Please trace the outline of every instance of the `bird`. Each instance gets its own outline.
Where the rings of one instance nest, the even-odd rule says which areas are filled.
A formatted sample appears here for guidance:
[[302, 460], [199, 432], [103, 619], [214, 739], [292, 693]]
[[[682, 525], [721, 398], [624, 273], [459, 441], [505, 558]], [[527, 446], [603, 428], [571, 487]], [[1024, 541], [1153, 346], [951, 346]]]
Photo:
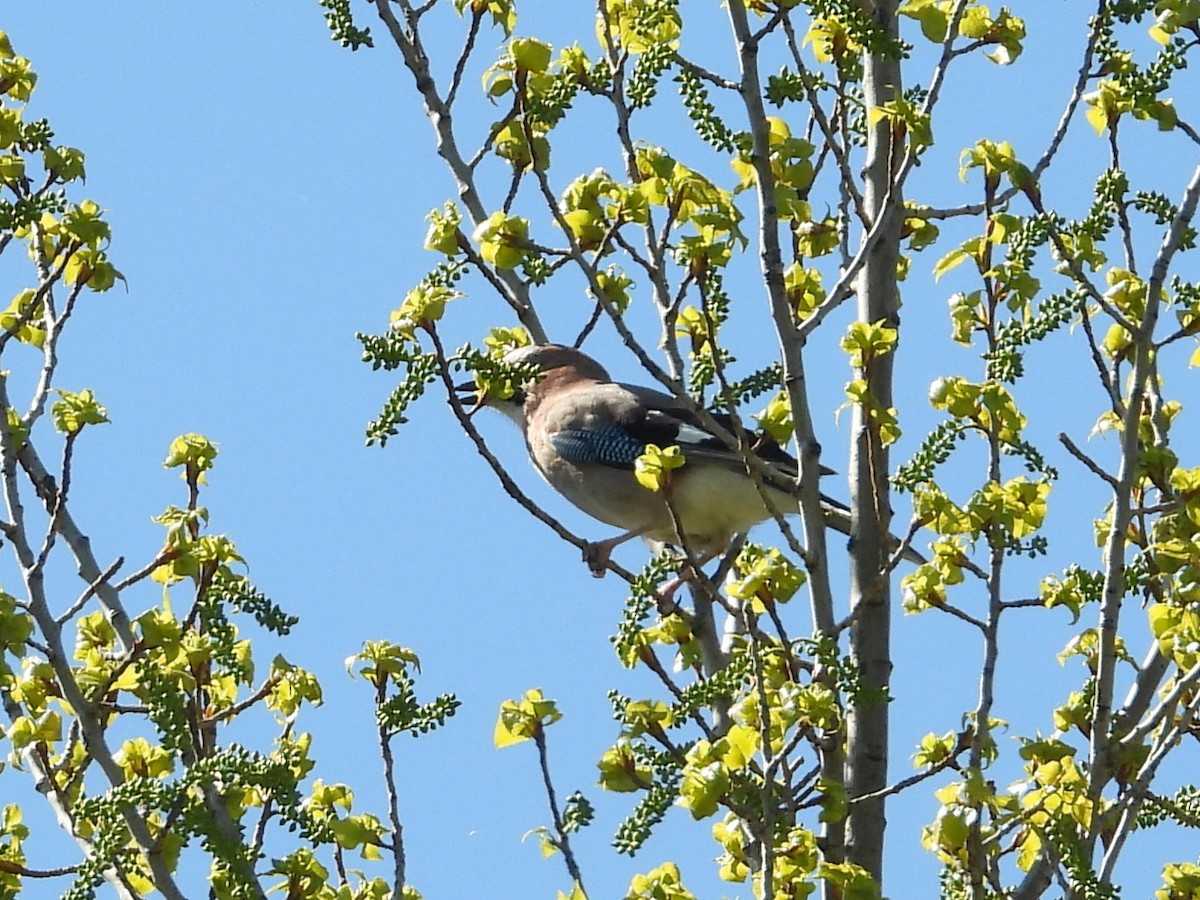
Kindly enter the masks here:
[[[546, 482], [579, 509], [622, 533], [590, 545], [584, 556], [594, 576], [602, 576], [613, 549], [636, 536], [661, 545], [683, 546], [701, 565], [724, 552], [737, 535], [774, 516], [762, 494], [780, 514], [799, 513], [799, 497], [795, 494], [798, 462], [766, 434], [755, 435], [752, 451], [760, 463], [762, 493], [749, 474], [744, 456], [705, 426], [692, 406], [671, 395], [651, 388], [616, 382], [599, 362], [574, 347], [550, 343], [523, 345], [503, 356], [505, 365], [535, 368], [541, 377], [521, 384], [509, 397], [493, 396], [470, 383], [457, 386], [460, 391], [478, 391], [475, 409], [490, 407], [505, 415], [522, 430], [531, 462]], [[686, 463], [672, 473], [668, 487], [658, 492], [647, 488], [635, 478], [635, 463], [649, 445], [680, 447]], [[851, 532], [849, 509], [822, 495], [822, 508], [827, 525], [849, 536]], [[711, 419], [731, 433], [735, 429], [729, 415], [714, 412]]]

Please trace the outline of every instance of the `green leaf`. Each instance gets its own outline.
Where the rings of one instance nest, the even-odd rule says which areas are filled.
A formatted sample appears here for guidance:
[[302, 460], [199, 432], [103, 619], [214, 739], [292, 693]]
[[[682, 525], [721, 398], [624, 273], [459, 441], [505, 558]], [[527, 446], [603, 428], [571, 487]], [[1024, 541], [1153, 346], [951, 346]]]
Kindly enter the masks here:
[[898, 333], [896, 329], [881, 322], [869, 323], [858, 321], [849, 326], [847, 336], [842, 339], [841, 347], [850, 357], [851, 366], [861, 369], [868, 368], [874, 360], [892, 352], [898, 340]]
[[553, 52], [551, 46], [534, 38], [513, 39], [509, 45], [508, 51], [518, 68], [529, 72], [544, 72], [548, 69]]
[[447, 201], [442, 211], [432, 210], [427, 217], [430, 224], [424, 243], [425, 249], [442, 253], [450, 258], [460, 253], [459, 238], [459, 227], [461, 223], [461, 214], [455, 202]]
[[517, 24], [517, 13], [513, 0], [454, 0], [455, 9], [461, 15], [469, 8], [473, 16], [481, 16], [488, 12], [492, 17], [493, 26], [500, 27], [506, 36], [511, 34]]
[[631, 54], [643, 54], [658, 45], [675, 46], [682, 30], [682, 21], [675, 3], [664, 0], [604, 0], [605, 14], [596, 16], [596, 33], [601, 47], [627, 51]]
[[806, 581], [806, 574], [793, 563], [777, 548], [766, 549], [748, 542], [735, 561], [735, 572], [739, 577], [729, 580], [725, 587], [730, 596], [738, 599], [751, 601], [761, 614], [765, 612], [764, 603], [786, 603]]
[[164, 778], [172, 773], [174, 768], [172, 755], [160, 746], [152, 745], [144, 738], [139, 737], [125, 741], [115, 756], [115, 760], [125, 773], [127, 778]]
[[12, 109], [0, 108], [0, 149], [8, 149], [23, 138], [23, 130], [20, 109]]
[[695, 896], [683, 886], [678, 866], [672, 862], [666, 862], [645, 874], [634, 875], [624, 900], [696, 900]]
[[480, 247], [480, 254], [488, 262], [500, 269], [512, 269], [522, 264], [529, 254], [528, 247], [529, 220], [516, 216], [510, 216], [501, 211], [497, 211], [475, 228], [472, 238]]
[[944, 41], [948, 30], [949, 16], [946, 3], [938, 0], [907, 0], [897, 11], [899, 15], [904, 15], [917, 20], [920, 24], [923, 35], [932, 42], [940, 44]]
[[899, 137], [907, 136], [914, 150], [919, 152], [933, 144], [931, 116], [906, 99], [901, 98], [871, 108], [868, 112], [868, 121], [872, 126], [884, 119], [889, 120], [893, 134]]
[[201, 434], [189, 433], [175, 438], [170, 444], [167, 456], [162, 465], [167, 468], [185, 467], [181, 477], [187, 480], [194, 478], [201, 484], [206, 483], [205, 473], [212, 468], [218, 453], [217, 446]]
[[415, 337], [415, 329], [429, 330], [443, 316], [448, 303], [463, 296], [460, 292], [449, 287], [422, 282], [409, 291], [400, 307], [393, 311], [390, 316], [390, 328], [412, 341]]
[[52, 404], [51, 415], [56, 429], [65, 434], [76, 434], [86, 425], [94, 425], [108, 422], [107, 411], [95, 398], [91, 390], [85, 390], [77, 394], [59, 389], [55, 389], [61, 399]]
[[634, 474], [639, 484], [648, 489], [657, 492], [670, 484], [670, 472], [685, 465], [686, 460], [679, 445], [672, 445], [664, 449], [649, 443], [635, 462]]
[[519, 701], [507, 700], [502, 703], [494, 732], [494, 743], [497, 748], [501, 748], [524, 742], [541, 734], [546, 727], [562, 718], [555, 701], [546, 699], [539, 689], [530, 689]]
[[958, 737], [952, 730], [940, 736], [929, 733], [920, 741], [917, 752], [913, 754], [913, 762], [914, 768], [920, 769], [940, 763], [950, 758], [958, 743]]
[[0, 184], [15, 185], [25, 176], [25, 161], [23, 157], [15, 155], [0, 156]]
[[353, 674], [356, 666], [360, 666], [358, 674], [378, 687], [390, 680], [400, 682], [409, 679], [408, 671], [410, 667], [416, 672], [420, 672], [420, 659], [413, 650], [388, 641], [366, 641], [361, 652], [346, 658], [345, 665], [348, 673]]
[[44, 308], [41, 302], [35, 300], [38, 293], [30, 288], [17, 294], [6, 310], [0, 312], [0, 328], [14, 335], [19, 342], [29, 344], [39, 349], [43, 348], [47, 331], [40, 325], [44, 324]]
[[717, 811], [720, 802], [730, 789], [729, 768], [721, 757], [721, 748], [700, 739], [686, 755], [687, 761], [679, 790], [681, 803], [697, 821], [712, 815]]
[[29, 101], [37, 81], [37, 75], [32, 70], [30, 61], [24, 57], [11, 55], [7, 57], [0, 55], [0, 94], [5, 94], [21, 103]]
[[607, 791], [628, 793], [648, 788], [654, 782], [651, 769], [637, 760], [628, 741], [623, 739], [614, 746], [606, 750], [597, 764], [599, 772], [599, 785]]

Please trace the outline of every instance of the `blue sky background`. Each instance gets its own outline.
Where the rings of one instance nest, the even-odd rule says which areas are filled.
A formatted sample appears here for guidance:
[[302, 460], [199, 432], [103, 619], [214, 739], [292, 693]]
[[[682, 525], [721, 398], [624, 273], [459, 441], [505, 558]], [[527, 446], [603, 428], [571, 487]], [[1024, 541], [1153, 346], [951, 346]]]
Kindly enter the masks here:
[[[381, 331], [405, 293], [436, 260], [421, 248], [426, 213], [453, 195], [407, 73], [377, 25], [377, 48], [352, 54], [330, 42], [316, 2], [92, 3], [6, 2], [0, 25], [40, 74], [30, 114], [49, 118], [60, 140], [87, 152], [87, 195], [110, 211], [113, 257], [129, 288], [86, 298], [64, 344], [59, 386], [95, 389], [113, 424], [89, 430], [78, 449], [74, 500], [102, 563], [124, 554], [131, 570], [157, 552], [163, 532], [149, 517], [185, 499], [183, 483], [160, 465], [174, 435], [197, 430], [220, 444], [221, 455], [202, 500], [249, 561], [252, 581], [303, 621], [286, 642], [256, 637], [263, 671], [276, 651], [319, 674], [327, 703], [300, 720], [314, 734], [318, 776], [354, 786], [358, 810], [384, 811], [369, 688], [346, 677], [342, 662], [368, 639], [386, 638], [416, 649], [423, 663], [422, 694], [455, 691], [465, 705], [446, 730], [399, 745], [400, 790], [411, 881], [430, 898], [551, 896], [570, 882], [558, 859], [545, 860], [523, 833], [549, 821], [532, 746], [494, 751], [491, 734], [500, 701], [540, 686], [567, 714], [550, 732], [550, 752], [560, 796], [581, 788], [598, 807], [597, 821], [575, 844], [593, 897], [622, 897], [631, 875], [673, 858], [698, 897], [749, 898], [749, 888], [716, 881], [707, 829], [677, 810], [635, 861], [613, 855], [606, 844], [630, 803], [595, 789], [595, 761], [616, 736], [605, 691], [658, 695], [650, 680], [622, 669], [609, 647], [625, 593], [617, 579], [593, 580], [569, 548], [507, 499], [435, 396], [415, 408], [410, 425], [383, 450], [364, 447], [363, 432], [393, 384], [361, 363], [356, 331]], [[934, 146], [913, 179], [908, 194], [934, 206], [974, 201], [980, 190], [957, 180], [958, 151], [981, 137], [1010, 140], [1029, 162], [1039, 154], [1067, 97], [1082, 45], [1083, 4], [1040, 0], [1012, 4], [1030, 23], [1026, 55], [1009, 71], [973, 58], [951, 73]], [[1097, 488], [1052, 441], [1061, 429], [1082, 443], [1101, 408], [1079, 345], [1060, 334], [1034, 359], [1016, 394], [1033, 422], [1033, 435], [1065, 476], [1055, 488], [1051, 558], [1014, 565], [1006, 594], [1031, 597], [1041, 576], [1077, 559], [1095, 566], [1089, 521], [1102, 511]], [[910, 773], [909, 755], [922, 734], [956, 729], [975, 701], [979, 648], [975, 633], [933, 616], [896, 616], [895, 777]], [[939, 250], [916, 258], [906, 292], [900, 370], [904, 440], [893, 459], [904, 460], [936, 417], [923, 399], [938, 374], [980, 374], [973, 354], [949, 344], [945, 299], [968, 282], [928, 277]], [[1021, 638], [1002, 655], [1000, 715], [1020, 734], [1051, 731], [1050, 710], [1083, 681], [1075, 661], [1061, 669], [1052, 657], [1072, 633], [1065, 615], [1008, 619]], [[936, 779], [891, 802], [888, 894], [897, 898], [934, 895], [937, 866], [919, 846], [919, 830], [936, 812]], [[834, 421], [848, 372], [835, 323], [809, 360], [827, 463], [843, 470], [848, 425]], [[496, 418], [482, 428], [525, 487], [576, 532], [594, 539], [608, 534], [536, 481], [517, 433]], [[591, 7], [528, 0], [518, 33], [594, 49]], [[1052, 184], [1082, 214], [1105, 144], [1080, 122]], [[616, 169], [611, 147], [596, 148], [595, 119], [568, 120], [552, 171], [557, 187], [600, 164]], [[1195, 163], [1195, 150], [1170, 137], [1134, 164], [1174, 197]], [[1162, 836], [1137, 835], [1121, 871], [1128, 897], [1145, 896], [1158, 884]], [[446, 326], [451, 344], [479, 339], [490, 325], [514, 324], [484, 295], [453, 305]], [[730, 72], [724, 24], [715, 5], [681, 4], [716, 22], [687, 32], [687, 49]], [[559, 339], [571, 338], [588, 309], [556, 283], [542, 305]], [[678, 114], [639, 119], [638, 137], [690, 147]], [[761, 319], [765, 310], [751, 255], [731, 283]], [[609, 333], [588, 346], [624, 378], [639, 378]], [[233, 731], [237, 740], [265, 749], [274, 730], [266, 713]], [[32, 844], [31, 864], [49, 867], [71, 861], [68, 846]], [[6, 258], [0, 277], [10, 294], [25, 286], [23, 270]], [[766, 334], [761, 320], [736, 335], [748, 356]], [[618, 556], [629, 567], [641, 565], [645, 550], [630, 544]], [[1173, 858], [1194, 859], [1195, 845], [1181, 844]], [[483, 46], [500, 45], [500, 32], [484, 32]], [[479, 106], [481, 130], [497, 115]], [[360, 3], [360, 24], [375, 24]], [[1000, 784], [1020, 775], [1005, 767]]]

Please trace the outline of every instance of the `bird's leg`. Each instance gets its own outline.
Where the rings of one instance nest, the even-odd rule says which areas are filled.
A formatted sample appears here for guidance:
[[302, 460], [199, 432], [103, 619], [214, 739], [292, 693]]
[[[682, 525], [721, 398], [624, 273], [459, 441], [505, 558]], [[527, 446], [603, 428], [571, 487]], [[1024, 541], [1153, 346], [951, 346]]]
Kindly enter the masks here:
[[[732, 567], [736, 557], [745, 543], [746, 535], [741, 533], [724, 551], [712, 551], [697, 557], [689, 555], [684, 559], [681, 573], [674, 578], [658, 591], [658, 608], [663, 615], [669, 614], [674, 603], [673, 596], [682, 585], [689, 584], [700, 589], [701, 593], [718, 602], [728, 610], [728, 603], [719, 597], [717, 586]], [[724, 554], [724, 559], [713, 575], [708, 577], [701, 568], [715, 558]]]
[[701, 568], [719, 554], [714, 552], [706, 554], [700, 557], [685, 559], [682, 571], [673, 579], [658, 591], [660, 604], [669, 604], [673, 602], [673, 595], [681, 587], [699, 578], [704, 578]]
[[614, 549], [621, 544], [644, 533], [645, 527], [627, 532], [600, 542], [588, 542], [583, 551], [583, 559], [592, 575], [597, 578], [601, 578], [605, 575], [608, 562]]

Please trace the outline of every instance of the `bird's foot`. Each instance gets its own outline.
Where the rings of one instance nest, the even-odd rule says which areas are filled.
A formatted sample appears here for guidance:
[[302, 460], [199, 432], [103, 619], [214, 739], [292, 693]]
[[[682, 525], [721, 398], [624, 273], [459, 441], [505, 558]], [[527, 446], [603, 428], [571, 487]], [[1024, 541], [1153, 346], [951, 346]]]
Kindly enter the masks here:
[[[677, 606], [674, 596], [683, 585], [703, 586], [708, 580], [708, 576], [703, 572], [701, 567], [711, 559], [714, 554], [706, 554], [695, 560], [684, 560], [682, 568], [679, 573], [662, 587], [657, 590], [657, 605], [660, 612], [665, 615], [674, 610]], [[709, 582], [707, 590], [712, 591], [712, 586]]]
[[601, 578], [605, 576], [613, 548], [607, 540], [600, 542], [589, 542], [585, 545], [582, 556], [583, 560], [587, 565], [592, 577]]
[[655, 598], [657, 611], [664, 616], [670, 615], [678, 609], [678, 605], [674, 598], [680, 587], [690, 581], [690, 576], [679, 575], [657, 590]]
[[592, 575], [597, 578], [602, 578], [606, 573], [613, 550], [618, 546], [643, 533], [644, 529], [636, 529], [602, 541], [593, 543], [587, 543], [583, 551], [583, 559]]

